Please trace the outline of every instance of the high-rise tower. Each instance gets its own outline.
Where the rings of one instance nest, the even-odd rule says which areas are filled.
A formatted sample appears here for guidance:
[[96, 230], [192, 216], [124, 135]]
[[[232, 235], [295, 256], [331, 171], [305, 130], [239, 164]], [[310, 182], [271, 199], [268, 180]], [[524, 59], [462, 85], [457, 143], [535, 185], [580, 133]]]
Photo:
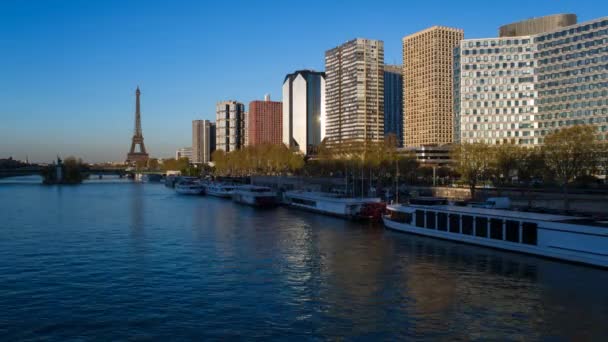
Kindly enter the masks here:
[[[140, 100], [140, 91], [138, 86], [136, 92], [136, 104], [135, 121], [135, 125], [134, 134], [132, 138], [132, 142], [130, 150], [127, 156], [127, 163], [135, 163], [139, 161], [147, 161], [149, 158], [145, 148], [143, 135], [141, 127]], [[136, 146], [139, 145], [139, 152], [136, 152]]]

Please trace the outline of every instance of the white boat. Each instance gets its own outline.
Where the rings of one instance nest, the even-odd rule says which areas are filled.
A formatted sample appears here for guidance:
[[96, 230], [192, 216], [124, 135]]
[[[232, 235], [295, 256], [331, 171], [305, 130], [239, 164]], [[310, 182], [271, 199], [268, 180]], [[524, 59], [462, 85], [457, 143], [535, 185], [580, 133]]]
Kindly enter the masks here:
[[343, 197], [338, 194], [332, 193], [303, 191], [298, 190], [294, 191], [288, 191], [284, 193], [284, 202], [292, 207], [303, 209], [329, 215], [347, 218], [375, 218], [379, 219], [384, 209], [384, 204], [380, 198], [351, 198]]
[[263, 207], [275, 206], [277, 203], [277, 194], [271, 188], [260, 186], [246, 185], [237, 187], [234, 191], [232, 197], [235, 202], [254, 206]]
[[175, 190], [178, 194], [189, 195], [201, 195], [205, 193], [205, 189], [203, 185], [200, 183], [196, 181], [181, 181], [175, 185]]
[[383, 219], [385, 226], [389, 229], [511, 251], [525, 253], [601, 267], [608, 267], [608, 222], [598, 222], [585, 218], [497, 209], [448, 205], [417, 204], [389, 205]]
[[212, 196], [224, 198], [231, 198], [234, 192], [235, 186], [221, 183], [210, 183], [205, 186], [206, 194]]

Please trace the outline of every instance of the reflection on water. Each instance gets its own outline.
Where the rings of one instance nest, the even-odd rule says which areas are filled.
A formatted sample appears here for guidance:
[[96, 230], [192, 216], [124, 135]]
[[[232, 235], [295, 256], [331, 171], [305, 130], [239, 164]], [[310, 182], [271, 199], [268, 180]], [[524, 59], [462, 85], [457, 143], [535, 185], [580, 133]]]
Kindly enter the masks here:
[[134, 338], [185, 339], [246, 337], [263, 339], [292, 338], [348, 339], [511, 340], [547, 339], [570, 340], [601, 340], [608, 335], [607, 271], [388, 231], [380, 227], [279, 208], [272, 210], [257, 210], [215, 198], [179, 196], [159, 184], [106, 183], [61, 188], [15, 184], [0, 187], [0, 205], [3, 209], [0, 224], [0, 278], [0, 329], [5, 339], [32, 339], [45, 335], [59, 340], [78, 338], [113, 339]]

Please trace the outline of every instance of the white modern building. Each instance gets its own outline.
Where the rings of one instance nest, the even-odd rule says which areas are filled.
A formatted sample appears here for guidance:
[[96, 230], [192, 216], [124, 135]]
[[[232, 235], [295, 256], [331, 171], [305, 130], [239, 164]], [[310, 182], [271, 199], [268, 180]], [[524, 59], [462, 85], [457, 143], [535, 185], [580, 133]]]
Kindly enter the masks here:
[[208, 120], [192, 120], [192, 157], [191, 162], [194, 164], [206, 164], [210, 162], [213, 151], [215, 151], [216, 131], [216, 124]]
[[325, 73], [308, 70], [300, 70], [286, 76], [284, 81], [282, 90], [283, 94], [283, 108], [282, 112], [283, 118], [283, 143], [290, 148], [307, 155], [316, 153], [316, 149], [325, 137]]
[[509, 143], [532, 146], [542, 144], [546, 135], [560, 128], [586, 124], [596, 126], [598, 138], [608, 140], [608, 16], [583, 23], [562, 27], [557, 26], [550, 31], [526, 36], [463, 40], [455, 51], [454, 84], [455, 120], [454, 137], [455, 142], [484, 142], [492, 144]]
[[531, 37], [508, 37], [510, 38], [472, 39], [460, 41], [460, 47], [456, 49], [455, 58], [454, 105], [455, 109], [454, 130], [454, 141], [467, 143], [482, 142], [493, 144], [506, 143], [513, 143], [526, 145], [539, 143], [538, 138], [534, 133], [536, 126], [535, 117], [538, 112], [537, 103], [537, 93], [535, 89], [535, 47]]
[[192, 148], [190, 147], [184, 147], [176, 150], [175, 159], [178, 160], [182, 158], [188, 158], [189, 161], [192, 162]]

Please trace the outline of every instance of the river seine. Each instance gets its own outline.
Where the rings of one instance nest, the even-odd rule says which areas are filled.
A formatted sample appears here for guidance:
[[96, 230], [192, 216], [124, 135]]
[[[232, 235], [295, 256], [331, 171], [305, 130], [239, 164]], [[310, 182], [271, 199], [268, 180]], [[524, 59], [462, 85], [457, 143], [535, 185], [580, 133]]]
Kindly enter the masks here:
[[608, 272], [603, 270], [383, 230], [381, 225], [362, 224], [284, 208], [258, 210], [216, 198], [179, 196], [161, 184], [139, 184], [118, 180], [104, 180], [76, 186], [42, 186], [36, 178], [0, 181], [0, 335], [2, 340], [105, 340], [140, 339], [176, 340], [193, 339], [333, 340], [343, 338], [347, 340], [608, 340]]

